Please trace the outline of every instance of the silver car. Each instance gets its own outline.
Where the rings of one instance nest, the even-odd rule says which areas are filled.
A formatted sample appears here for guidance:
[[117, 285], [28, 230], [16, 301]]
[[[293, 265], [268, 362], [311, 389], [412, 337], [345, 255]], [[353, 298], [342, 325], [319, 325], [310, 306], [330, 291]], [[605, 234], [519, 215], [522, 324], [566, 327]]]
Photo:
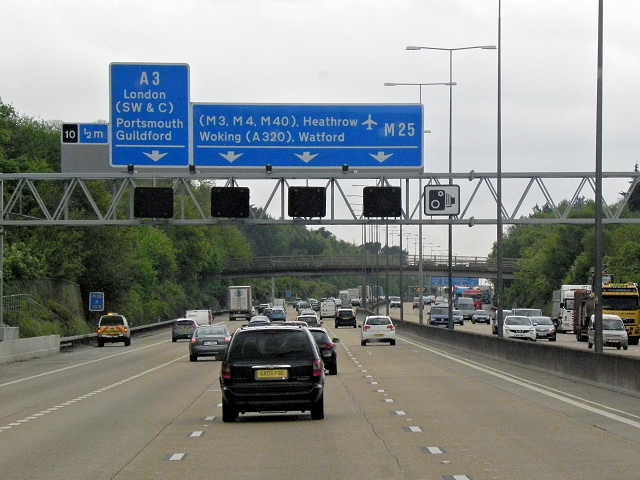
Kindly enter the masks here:
[[216, 359], [221, 359], [226, 351], [231, 338], [231, 334], [225, 325], [214, 325], [212, 326], [201, 326], [197, 327], [192, 336], [189, 346], [190, 361], [195, 362], [199, 356], [212, 356]]
[[484, 310], [475, 310], [471, 318], [472, 324], [479, 323], [484, 323], [489, 324], [491, 319], [490, 318], [489, 314]]
[[[628, 350], [628, 336], [622, 320], [619, 316], [611, 314], [603, 314], [602, 324], [603, 346], [610, 346], [615, 347], [619, 350], [621, 348]], [[588, 329], [588, 348], [592, 348], [595, 342], [595, 329], [594, 331], [595, 316], [592, 315], [589, 328]]]
[[538, 339], [547, 339], [550, 341], [556, 341], [557, 338], [556, 333], [556, 329], [554, 324], [551, 318], [546, 316], [537, 316], [535, 317], [530, 317], [534, 325], [536, 330], [536, 334]]

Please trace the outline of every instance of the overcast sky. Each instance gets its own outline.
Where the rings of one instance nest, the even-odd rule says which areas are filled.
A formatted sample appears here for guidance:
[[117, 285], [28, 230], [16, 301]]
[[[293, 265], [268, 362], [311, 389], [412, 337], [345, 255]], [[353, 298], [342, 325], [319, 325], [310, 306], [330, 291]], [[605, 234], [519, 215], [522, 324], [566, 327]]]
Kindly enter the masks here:
[[[109, 119], [109, 63], [116, 62], [190, 64], [191, 102], [226, 103], [417, 103], [421, 97], [418, 86], [384, 87], [384, 82], [423, 83], [449, 81], [449, 53], [429, 50], [406, 51], [408, 45], [450, 48], [498, 44], [498, 0], [100, 0], [2, 0], [0, 12], [0, 98], [25, 116], [68, 122], [90, 122]], [[595, 171], [597, 32], [598, 0], [502, 0], [502, 167], [504, 172]], [[604, 45], [603, 171], [632, 171], [639, 158], [640, 136], [640, 64], [640, 3], [636, 0], [609, 0], [605, 2]], [[497, 98], [497, 50], [466, 50], [453, 53], [453, 172], [494, 172], [496, 168]], [[426, 128], [433, 132], [425, 136], [425, 171], [445, 173], [448, 167], [449, 88], [431, 85], [422, 89]], [[487, 255], [495, 238], [495, 227], [455, 227], [454, 252], [463, 255]], [[446, 246], [446, 227], [434, 227], [425, 234], [429, 247]], [[346, 240], [360, 242], [360, 227], [330, 229]], [[605, 186], [605, 201], [615, 202], [621, 188]]]

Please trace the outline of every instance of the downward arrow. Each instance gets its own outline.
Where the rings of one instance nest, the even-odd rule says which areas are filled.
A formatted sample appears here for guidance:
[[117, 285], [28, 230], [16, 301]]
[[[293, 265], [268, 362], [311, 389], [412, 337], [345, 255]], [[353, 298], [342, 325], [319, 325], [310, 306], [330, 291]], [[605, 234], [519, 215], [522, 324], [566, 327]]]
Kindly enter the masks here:
[[161, 159], [169, 153], [161, 153], [157, 150], [154, 150], [150, 153], [143, 152], [146, 156], [155, 162], [159, 161]]
[[302, 155], [298, 154], [295, 154], [297, 157], [306, 163], [307, 163], [316, 157], [319, 154], [312, 154], [309, 152], [303, 152], [303, 154]]
[[243, 155], [242, 153], [238, 154], [235, 154], [234, 151], [228, 151], [226, 154], [220, 153], [221, 156], [230, 162], [232, 162], [239, 158], [239, 157]]
[[381, 163], [385, 161], [393, 155], [394, 154], [390, 154], [386, 155], [381, 151], [376, 154], [368, 154], [371, 156], [375, 159]]

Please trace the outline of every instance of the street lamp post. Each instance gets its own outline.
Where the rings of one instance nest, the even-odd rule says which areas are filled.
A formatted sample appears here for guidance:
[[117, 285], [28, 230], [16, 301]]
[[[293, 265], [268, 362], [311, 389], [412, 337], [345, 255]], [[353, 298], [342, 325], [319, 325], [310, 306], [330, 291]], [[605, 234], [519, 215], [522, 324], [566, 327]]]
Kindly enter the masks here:
[[[449, 95], [449, 146], [448, 150], [449, 158], [449, 184], [453, 185], [452, 168], [452, 94], [453, 90], [452, 73], [452, 59], [454, 51], [477, 49], [481, 49], [496, 50], [496, 45], [482, 45], [480, 46], [472, 46], [453, 48], [446, 48], [422, 46], [407, 46], [405, 50], [440, 50], [449, 52], [449, 84], [450, 88]], [[453, 312], [452, 291], [452, 281], [453, 277], [452, 268], [452, 216], [449, 216], [448, 233], [448, 289], [449, 310], [448, 315], [448, 328], [453, 330], [454, 326]]]
[[[452, 87], [452, 86], [457, 84], [450, 82], [420, 83], [409, 83], [387, 82], [383, 85], [388, 86], [419, 86], [419, 101], [422, 105], [422, 86], [428, 86], [443, 85]], [[423, 295], [424, 285], [422, 253], [422, 243], [420, 243], [419, 260], [419, 277], [420, 299], [420, 303], [423, 304]], [[423, 324], [423, 308], [420, 308], [419, 313], [419, 324]], [[420, 239], [422, 239], [422, 222], [421, 220], [418, 226], [419, 230], [418, 234]], [[422, 208], [420, 208], [419, 215], [419, 219], [422, 220]], [[422, 196], [422, 180], [420, 180], [420, 193]], [[431, 133], [431, 130], [424, 130], [424, 133]]]

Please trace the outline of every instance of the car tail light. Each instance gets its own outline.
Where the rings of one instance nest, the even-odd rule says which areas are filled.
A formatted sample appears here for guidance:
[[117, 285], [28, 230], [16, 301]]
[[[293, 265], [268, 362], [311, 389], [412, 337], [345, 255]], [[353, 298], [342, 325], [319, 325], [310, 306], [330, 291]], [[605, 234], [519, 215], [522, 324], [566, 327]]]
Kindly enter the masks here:
[[228, 336], [226, 336], [224, 341], [228, 344], [230, 342], [231, 338]]
[[[313, 365], [313, 377], [321, 377], [324, 371], [324, 363], [320, 360], [314, 360]], [[224, 375], [223, 378], [225, 378]]]
[[230, 380], [231, 378], [231, 367], [230, 363], [226, 362], [223, 362], [221, 366], [221, 377], [226, 380]]
[[390, 330], [394, 330], [395, 329], [394, 325], [390, 325], [392, 324], [388, 325], [387, 324], [387, 328]]
[[371, 327], [369, 325], [365, 325], [361, 328], [364, 330], [369, 330]]
[[331, 349], [335, 346], [334, 345], [332, 342], [328, 342], [320, 345], [320, 349]]
[[193, 344], [195, 344], [197, 342], [196, 337], [192, 337], [191, 342]]

